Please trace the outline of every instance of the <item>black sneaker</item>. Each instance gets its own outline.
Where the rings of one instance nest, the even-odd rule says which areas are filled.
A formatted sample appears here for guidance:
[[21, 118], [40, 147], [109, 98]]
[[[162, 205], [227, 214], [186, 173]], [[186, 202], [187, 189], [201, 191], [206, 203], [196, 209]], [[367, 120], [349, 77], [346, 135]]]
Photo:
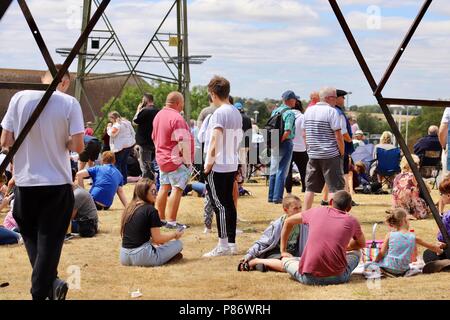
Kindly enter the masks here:
[[360, 205], [352, 200], [352, 204], [351, 202], [352, 207], [357, 206], [358, 206]]
[[329, 204], [329, 202], [324, 200], [321, 200], [321, 206], [328, 206]]
[[74, 235], [70, 233], [68, 234], [66, 234], [64, 240], [65, 241], [72, 240], [70, 239], [74, 238]]
[[68, 290], [68, 285], [64, 280], [57, 278], [56, 278], [53, 283], [52, 296], [51, 298], [54, 300], [65, 300]]

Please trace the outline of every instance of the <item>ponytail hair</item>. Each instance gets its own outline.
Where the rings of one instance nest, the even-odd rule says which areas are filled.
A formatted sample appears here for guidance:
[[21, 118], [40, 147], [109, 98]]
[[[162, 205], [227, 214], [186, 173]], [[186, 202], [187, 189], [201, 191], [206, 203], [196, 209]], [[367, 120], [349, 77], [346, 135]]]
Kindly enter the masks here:
[[405, 209], [401, 208], [395, 208], [386, 211], [387, 214], [386, 219], [386, 223], [390, 226], [394, 227], [399, 228], [402, 226], [403, 222], [407, 215], [407, 213]]

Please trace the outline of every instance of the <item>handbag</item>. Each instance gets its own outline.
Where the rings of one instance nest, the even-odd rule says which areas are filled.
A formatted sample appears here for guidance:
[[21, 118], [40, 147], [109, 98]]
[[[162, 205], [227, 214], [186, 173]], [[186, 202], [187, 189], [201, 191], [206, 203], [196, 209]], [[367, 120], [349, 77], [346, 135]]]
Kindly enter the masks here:
[[361, 261], [364, 263], [371, 262], [375, 261], [375, 260], [379, 253], [381, 249], [382, 243], [383, 245], [383, 240], [376, 240], [376, 231], [378, 224], [379, 223], [375, 223], [373, 226], [372, 231], [372, 240], [370, 240], [366, 241], [366, 245], [364, 249], [362, 249]]

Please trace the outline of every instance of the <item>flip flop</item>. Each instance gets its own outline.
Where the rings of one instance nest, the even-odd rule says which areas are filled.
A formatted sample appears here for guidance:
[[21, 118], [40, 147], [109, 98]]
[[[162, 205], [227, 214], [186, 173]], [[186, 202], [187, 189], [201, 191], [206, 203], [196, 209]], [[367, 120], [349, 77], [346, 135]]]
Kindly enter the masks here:
[[444, 259], [442, 260], [438, 260], [427, 263], [423, 268], [423, 271], [421, 271], [425, 274], [428, 274], [440, 272], [446, 270], [444, 271], [450, 270], [450, 259]]

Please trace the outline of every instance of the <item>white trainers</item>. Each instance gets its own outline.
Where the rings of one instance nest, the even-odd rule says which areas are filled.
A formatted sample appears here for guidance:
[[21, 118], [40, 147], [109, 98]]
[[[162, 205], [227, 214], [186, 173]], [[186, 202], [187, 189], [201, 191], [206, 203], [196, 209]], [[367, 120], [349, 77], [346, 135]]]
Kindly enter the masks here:
[[205, 234], [207, 234], [212, 233], [212, 229], [205, 227], [204, 231], [202, 232]]
[[229, 243], [229, 248], [232, 256], [233, 255], [237, 255], [238, 253], [238, 249], [236, 244], [233, 244]]
[[225, 248], [218, 245], [213, 250], [209, 252], [204, 254], [203, 257], [212, 257], [223, 256], [227, 256], [232, 254], [230, 249], [229, 247]]

